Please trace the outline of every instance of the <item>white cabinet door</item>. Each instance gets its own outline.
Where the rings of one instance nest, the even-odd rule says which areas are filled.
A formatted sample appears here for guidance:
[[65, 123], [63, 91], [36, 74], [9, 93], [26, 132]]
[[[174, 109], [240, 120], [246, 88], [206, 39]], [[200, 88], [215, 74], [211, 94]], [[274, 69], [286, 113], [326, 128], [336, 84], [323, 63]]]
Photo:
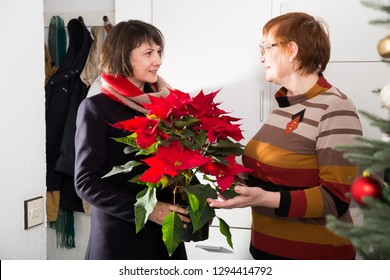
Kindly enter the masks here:
[[332, 50], [331, 61], [377, 61], [382, 60], [377, 51], [377, 42], [385, 36], [390, 33], [388, 27], [382, 26], [377, 26], [369, 24], [369, 20], [380, 19], [386, 18], [386, 14], [382, 12], [369, 8], [361, 4], [359, 0], [273, 0], [273, 17], [291, 11], [299, 11], [306, 12], [324, 19], [329, 25]]
[[[384, 118], [388, 117], [389, 113], [387, 109], [381, 108], [380, 97], [371, 91], [382, 88], [386, 84], [390, 83], [390, 65], [383, 62], [364, 62], [348, 63], [344, 63], [329, 63], [325, 72], [324, 75], [328, 81], [350, 97], [358, 110], [363, 110]], [[370, 138], [381, 139], [382, 135], [380, 131], [377, 127], [373, 127], [365, 117], [361, 116], [360, 118], [362, 123], [364, 136]]]
[[250, 236], [250, 229], [231, 229], [233, 246], [234, 250], [227, 244], [225, 236], [224, 236], [219, 232], [219, 228], [215, 227], [210, 227], [209, 234], [209, 239], [204, 241], [196, 242], [186, 242], [186, 248], [189, 260], [231, 260], [235, 259], [246, 260], [251, 260], [254, 258], [249, 254]]
[[271, 0], [263, 1], [253, 0], [237, 1], [215, 0], [154, 0], [153, 5], [153, 24], [161, 30], [166, 40], [166, 46], [162, 65], [159, 72], [173, 87], [186, 92], [196, 93], [202, 88], [206, 93], [214, 90], [221, 89], [216, 99], [222, 103], [221, 108], [231, 112], [232, 116], [242, 118], [242, 127], [245, 139], [244, 144], [256, 133], [269, 112], [269, 85], [265, 80], [264, 68], [260, 61], [259, 43], [261, 42], [261, 31], [263, 24], [271, 18]]

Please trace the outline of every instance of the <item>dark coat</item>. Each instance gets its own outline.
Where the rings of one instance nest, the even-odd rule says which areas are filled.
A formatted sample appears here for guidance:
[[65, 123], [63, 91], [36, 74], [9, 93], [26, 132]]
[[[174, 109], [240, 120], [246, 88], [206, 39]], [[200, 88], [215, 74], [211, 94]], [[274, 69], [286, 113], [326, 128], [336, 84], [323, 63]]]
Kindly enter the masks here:
[[88, 30], [83, 23], [77, 19], [73, 19], [68, 22], [69, 46], [65, 58], [57, 71], [49, 80], [45, 88], [46, 116], [46, 148], [47, 166], [46, 183], [48, 191], [61, 191], [60, 202], [60, 208], [67, 210], [83, 211], [81, 199], [77, 195], [74, 189], [74, 155], [75, 151], [74, 144], [74, 138], [76, 126], [76, 119], [78, 107], [82, 100], [86, 98], [88, 89], [80, 79], [80, 75], [84, 67], [92, 43], [92, 39]]
[[[130, 174], [119, 174], [104, 179], [100, 178], [115, 166], [122, 165], [135, 156], [123, 154], [124, 144], [114, 141], [111, 137], [122, 137], [130, 133], [116, 128], [110, 125], [122, 120], [132, 118], [140, 113], [110, 99], [102, 93], [94, 96], [86, 98], [80, 105], [77, 118], [77, 127], [75, 141], [76, 150], [75, 173], [75, 184], [78, 195], [92, 205], [91, 228], [90, 238], [86, 258], [90, 259], [168, 259], [167, 250], [162, 240], [162, 233], [161, 226], [149, 221], [139, 233], [135, 234], [134, 213], [134, 205], [137, 193], [144, 187], [127, 181], [145, 170], [145, 166], [136, 167]], [[176, 259], [187, 259], [183, 242], [176, 250], [172, 257]], [[159, 200], [168, 202], [172, 200], [172, 193], [158, 193]]]

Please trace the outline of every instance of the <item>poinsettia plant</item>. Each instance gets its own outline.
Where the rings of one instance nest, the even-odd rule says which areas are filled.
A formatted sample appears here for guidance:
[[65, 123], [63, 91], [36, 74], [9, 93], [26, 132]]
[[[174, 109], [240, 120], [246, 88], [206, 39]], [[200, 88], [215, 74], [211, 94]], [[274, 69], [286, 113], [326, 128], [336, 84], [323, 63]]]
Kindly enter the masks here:
[[[216, 103], [214, 99], [219, 91], [206, 94], [201, 90], [194, 98], [188, 93], [171, 89], [169, 94], [166, 98], [150, 96], [150, 104], [143, 104], [150, 112], [144, 116], [140, 116], [113, 124], [117, 128], [132, 132], [128, 136], [114, 139], [125, 144], [125, 153], [135, 153], [139, 156], [144, 156], [138, 161], [132, 160], [121, 166], [114, 167], [104, 178], [119, 173], [127, 173], [140, 164], [146, 164], [149, 168], [142, 174], [135, 177], [130, 181], [145, 185], [145, 189], [138, 194], [135, 210], [136, 233], [140, 231], [147, 221], [149, 215], [153, 210], [157, 202], [156, 195], [156, 189], [171, 188], [173, 196], [173, 204], [177, 203], [175, 197], [179, 194], [183, 195], [189, 206], [188, 210], [194, 232], [198, 231], [215, 217], [219, 220], [220, 232], [225, 236], [229, 246], [233, 248], [229, 226], [224, 220], [216, 215], [215, 210], [208, 205], [206, 198], [217, 198], [219, 194], [229, 198], [235, 195], [233, 188], [240, 173], [251, 171], [237, 163], [235, 157], [243, 153], [243, 146], [238, 142], [244, 138], [239, 124], [235, 123], [241, 119], [229, 116], [225, 111], [219, 108], [220, 103]], [[163, 220], [162, 237], [170, 256], [182, 240], [184, 232], [183, 223], [176, 212], [172, 212]]]

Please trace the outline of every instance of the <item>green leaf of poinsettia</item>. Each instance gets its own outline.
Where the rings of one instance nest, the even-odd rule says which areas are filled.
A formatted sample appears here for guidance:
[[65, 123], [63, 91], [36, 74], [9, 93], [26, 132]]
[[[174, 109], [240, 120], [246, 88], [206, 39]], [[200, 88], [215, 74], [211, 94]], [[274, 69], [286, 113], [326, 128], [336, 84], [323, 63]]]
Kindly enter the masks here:
[[114, 140], [120, 143], [121, 143], [134, 146], [136, 147], [137, 146], [136, 143], [136, 136], [135, 134], [131, 134], [133, 135], [129, 135], [124, 137], [111, 138]]
[[212, 198], [216, 199], [217, 197], [216, 191], [208, 184], [199, 184], [195, 185], [190, 185], [183, 188], [185, 192], [185, 193], [189, 194], [190, 193], [194, 194], [200, 201], [206, 200], [208, 198]]
[[120, 166], [114, 166], [111, 171], [104, 175], [102, 178], [104, 178], [117, 174], [122, 173], [126, 173], [131, 172], [133, 168], [141, 164], [140, 162], [134, 161], [130, 161], [125, 164]]
[[215, 217], [215, 212], [214, 208], [211, 208], [207, 202], [208, 201], [204, 201], [200, 202], [199, 207], [197, 211], [193, 211], [190, 207], [189, 211], [191, 222], [193, 226], [193, 232], [195, 232], [201, 228], [207, 223]]
[[245, 146], [238, 142], [234, 142], [228, 139], [218, 140], [216, 147], [221, 148], [242, 148]]
[[230, 228], [229, 226], [222, 218], [218, 217], [217, 217], [219, 221], [220, 232], [226, 237], [227, 242], [232, 249], [234, 249], [233, 246], [232, 240], [232, 236], [230, 232]]
[[239, 195], [239, 194], [235, 192], [233, 188], [232, 187], [228, 189], [221, 193], [221, 195], [222, 195], [224, 199], [230, 199], [235, 197]]
[[216, 199], [217, 195], [214, 189], [208, 184], [204, 185], [203, 184], [199, 184], [197, 185], [190, 185], [183, 188], [183, 189], [187, 196], [191, 209], [195, 212], [199, 209], [199, 205], [204, 202], [205, 202], [207, 198], [212, 198]]
[[206, 200], [208, 198], [212, 198], [216, 199], [217, 195], [214, 189], [208, 184], [205, 185], [201, 184], [196, 185], [191, 185], [184, 188], [184, 190], [187, 196], [190, 206], [189, 210], [191, 222], [193, 226], [193, 232], [197, 231], [204, 225], [210, 221], [215, 215], [215, 210], [209, 206]]
[[193, 211], [197, 211], [199, 208], [199, 200], [193, 193], [189, 192], [187, 193], [187, 197], [188, 203], [189, 203], [192, 210]]
[[175, 121], [175, 126], [180, 129], [182, 129], [187, 126], [195, 123], [198, 122], [198, 119], [190, 116], [183, 116], [182, 119]]
[[171, 213], [167, 215], [163, 221], [162, 229], [163, 237], [162, 237], [165, 245], [168, 251], [169, 256], [171, 256], [175, 250], [182, 240], [183, 234], [184, 234], [183, 223], [179, 216], [176, 212], [171, 212]]
[[228, 140], [219, 140], [217, 144], [210, 147], [209, 146], [208, 152], [216, 156], [217, 155], [224, 156], [235, 155], [237, 156], [242, 155], [244, 146], [242, 144], [233, 142], [231, 140], [227, 139]]
[[136, 154], [137, 156], [142, 155], [149, 155], [155, 153], [156, 149], [157, 149], [158, 145], [159, 144], [155, 143], [153, 144], [147, 148], [145, 149], [140, 149], [138, 153]]
[[201, 133], [197, 133], [193, 138], [194, 142], [199, 146], [196, 148], [199, 148], [205, 145], [207, 138], [207, 133], [203, 131]]
[[146, 222], [150, 213], [152, 212], [157, 202], [156, 193], [156, 189], [151, 187], [147, 188], [146, 188], [137, 194], [137, 200], [135, 204], [134, 203], [135, 209], [135, 215], [136, 233], [137, 233], [142, 229]]
[[127, 155], [135, 152], [136, 152], [140, 150], [140, 148], [132, 146], [128, 145], [130, 146], [126, 146], [123, 151], [125, 152], [123, 153]]

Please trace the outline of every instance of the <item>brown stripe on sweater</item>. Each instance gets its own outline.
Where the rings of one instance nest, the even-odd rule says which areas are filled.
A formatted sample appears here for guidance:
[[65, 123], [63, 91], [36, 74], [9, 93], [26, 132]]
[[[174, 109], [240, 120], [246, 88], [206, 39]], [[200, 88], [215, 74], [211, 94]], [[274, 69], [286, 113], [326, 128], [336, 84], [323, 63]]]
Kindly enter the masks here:
[[[273, 112], [275, 115], [287, 118], [287, 120], [291, 120], [293, 115], [295, 114], [291, 113], [288, 112], [284, 111], [283, 111], [276, 109]], [[302, 121], [301, 122], [311, 126], [317, 127], [319, 122], [315, 120], [309, 119], [306, 113]], [[286, 124], [283, 124], [283, 129], [285, 125]], [[317, 116], [320, 114], [314, 114]], [[279, 127], [282, 128], [282, 126]]]
[[307, 117], [303, 119], [302, 123], [304, 123], [311, 126], [316, 127], [318, 127], [319, 122], [311, 119], [308, 119]]
[[310, 108], [319, 108], [317, 109], [327, 110], [329, 106], [328, 104], [320, 103], [315, 103], [307, 101], [303, 102], [301, 104], [306, 106]]
[[337, 151], [331, 148], [324, 148], [326, 149], [321, 149], [317, 152], [319, 157], [318, 162], [320, 166], [334, 165], [339, 166], [343, 165], [350, 166], [356, 166], [348, 160], [343, 156], [344, 152]]
[[280, 109], [276, 109], [274, 110], [273, 110], [272, 114], [279, 116], [289, 118], [287, 119], [291, 119], [292, 114], [286, 111], [278, 110]]
[[350, 135], [354, 135], [356, 136], [361, 135], [361, 131], [357, 129], [339, 128], [341, 129], [333, 129], [321, 132], [318, 136], [319, 138], [321, 137], [325, 137], [331, 135], [339, 134]]
[[[258, 141], [260, 138], [262, 142], [276, 144], [277, 142], [278, 147], [286, 150], [292, 153], [303, 154], [312, 154], [315, 147], [316, 143], [314, 139], [308, 139], [308, 138], [295, 133], [293, 133], [287, 136], [285, 135], [284, 128], [279, 128], [265, 124], [264, 124], [262, 128], [253, 138]], [[303, 142], [307, 144], [304, 145], [300, 144]]]
[[329, 118], [335, 117], [348, 116], [354, 117], [359, 119], [359, 117], [356, 113], [356, 112], [348, 110], [340, 110], [338, 111], [330, 112], [323, 115], [322, 120], [323, 121]]
[[323, 92], [322, 95], [327, 96], [334, 96], [339, 98], [343, 100], [347, 100], [348, 98], [348, 96], [343, 93], [338, 89], [336, 87], [332, 87], [329, 91]]

